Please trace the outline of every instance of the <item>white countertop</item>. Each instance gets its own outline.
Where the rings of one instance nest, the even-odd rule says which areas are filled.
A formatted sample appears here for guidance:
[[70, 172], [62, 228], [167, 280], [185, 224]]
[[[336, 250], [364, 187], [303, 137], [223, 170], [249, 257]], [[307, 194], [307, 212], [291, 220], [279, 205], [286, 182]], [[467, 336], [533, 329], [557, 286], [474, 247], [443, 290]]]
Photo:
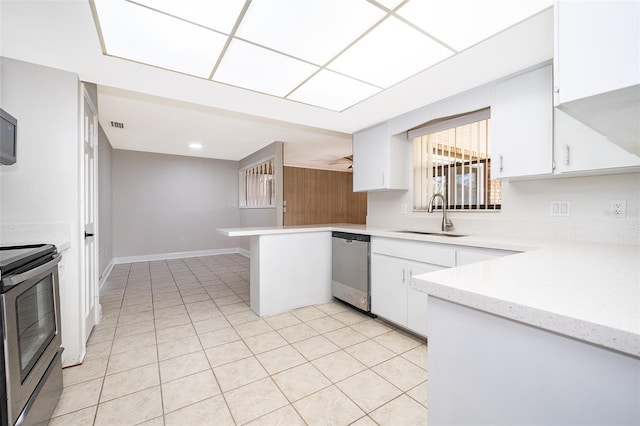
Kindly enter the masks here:
[[455, 245], [498, 249], [502, 250], [525, 251], [539, 247], [545, 242], [528, 239], [524, 240], [519, 238], [472, 235], [460, 237], [447, 237], [447, 236], [406, 233], [404, 229], [392, 229], [350, 224], [322, 224], [317, 225], [269, 227], [226, 228], [216, 229], [220, 233], [230, 237], [293, 234], [312, 232], [325, 232], [338, 231], [356, 233], [368, 235], [417, 241], [432, 242]]
[[413, 287], [432, 296], [598, 345], [640, 357], [640, 246], [551, 240], [539, 240], [477, 235], [461, 237], [451, 237], [403, 233], [392, 230], [345, 224], [329, 224], [316, 226], [219, 229], [220, 233], [230, 236], [246, 236], [288, 234], [308, 232], [339, 231], [359, 233], [375, 236], [467, 246], [517, 251], [522, 253], [416, 276], [412, 281]]

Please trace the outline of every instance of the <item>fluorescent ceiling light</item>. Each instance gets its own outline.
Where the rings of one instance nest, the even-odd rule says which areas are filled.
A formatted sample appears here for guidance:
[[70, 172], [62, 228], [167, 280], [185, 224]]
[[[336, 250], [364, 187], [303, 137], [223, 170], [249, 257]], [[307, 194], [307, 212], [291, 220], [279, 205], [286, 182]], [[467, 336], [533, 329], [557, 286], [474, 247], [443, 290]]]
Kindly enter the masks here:
[[[251, 0], [92, 0], [105, 54], [207, 79], [212, 75], [214, 81], [337, 111], [341, 111], [428, 68], [433, 65], [517, 23], [551, 5], [551, 0]], [[230, 35], [246, 5], [248, 5], [232, 39]], [[394, 15], [383, 9], [399, 9]]]
[[236, 33], [238, 37], [305, 60], [321, 66], [325, 64], [347, 46], [364, 33], [384, 16], [384, 11], [367, 2], [359, 0], [253, 0], [244, 17]]
[[227, 39], [224, 35], [185, 22], [125, 1], [105, 0], [94, 0], [105, 47], [107, 54], [167, 69], [202, 77], [208, 78]]
[[438, 39], [459, 51], [471, 46], [513, 25], [552, 5], [552, 0], [445, 0], [411, 0], [398, 10], [398, 14]]
[[217, 81], [277, 96], [283, 97], [318, 70], [318, 67], [266, 49], [235, 39], [231, 43], [222, 61], [213, 78]]
[[287, 98], [293, 100], [337, 111], [341, 111], [373, 95], [382, 89], [353, 79], [328, 70], [322, 70], [315, 75], [301, 86]]
[[371, 31], [335, 60], [329, 64], [328, 68], [384, 88], [387, 88], [411, 76], [452, 55], [453, 52], [415, 29], [405, 24], [398, 19], [392, 16]]
[[153, 9], [159, 10], [169, 14], [227, 34], [230, 34], [235, 24], [244, 5], [245, 0], [226, 0], [222, 1], [200, 0], [130, 0], [133, 2], [141, 4]]
[[198, 143], [190, 143], [189, 146], [190, 149], [200, 149], [202, 148], [202, 144]]

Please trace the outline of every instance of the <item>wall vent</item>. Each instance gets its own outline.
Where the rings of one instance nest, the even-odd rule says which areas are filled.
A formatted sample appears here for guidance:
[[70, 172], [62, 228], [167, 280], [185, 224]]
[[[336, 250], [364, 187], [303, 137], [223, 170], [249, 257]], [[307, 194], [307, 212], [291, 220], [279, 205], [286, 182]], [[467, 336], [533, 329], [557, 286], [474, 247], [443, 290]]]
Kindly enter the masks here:
[[112, 121], [110, 121], [110, 125], [115, 128], [118, 128], [123, 129], [124, 127], [124, 123], [120, 122]]

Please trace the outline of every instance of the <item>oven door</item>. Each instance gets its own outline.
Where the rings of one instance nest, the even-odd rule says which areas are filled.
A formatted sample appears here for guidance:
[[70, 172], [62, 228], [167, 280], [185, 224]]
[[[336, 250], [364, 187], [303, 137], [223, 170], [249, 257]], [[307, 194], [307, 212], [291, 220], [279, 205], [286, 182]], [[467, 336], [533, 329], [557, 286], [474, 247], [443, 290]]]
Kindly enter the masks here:
[[12, 287], [2, 294], [2, 304], [4, 336], [6, 386], [9, 425], [15, 422], [39, 383], [61, 346], [58, 277], [58, 264], [61, 258], [57, 256], [46, 264], [7, 279], [11, 281]]

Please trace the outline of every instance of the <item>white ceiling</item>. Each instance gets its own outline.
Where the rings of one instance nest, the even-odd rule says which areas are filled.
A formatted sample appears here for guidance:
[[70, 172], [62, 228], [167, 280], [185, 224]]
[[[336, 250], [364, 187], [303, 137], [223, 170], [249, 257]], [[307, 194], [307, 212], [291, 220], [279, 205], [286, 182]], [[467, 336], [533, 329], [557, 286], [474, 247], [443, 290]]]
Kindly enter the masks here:
[[[451, 40], [452, 47], [465, 50], [384, 90], [340, 112], [234, 86], [190, 75], [103, 54], [101, 43], [88, 0], [0, 0], [0, 55], [78, 73], [81, 80], [98, 84], [100, 121], [112, 144], [117, 148], [238, 160], [274, 141], [285, 141], [289, 151], [288, 162], [293, 165], [297, 154], [307, 166], [323, 156], [329, 161], [351, 154], [350, 133], [552, 58], [552, 10], [548, 9], [478, 44], [465, 48], [466, 39]], [[335, 72], [350, 67], [346, 58], [341, 66], [337, 56], [333, 69], [323, 68], [322, 62], [331, 57], [336, 48], [322, 44], [316, 49], [292, 50], [288, 57], [305, 55], [306, 65], [320, 63], [320, 72], [314, 77], [323, 83], [305, 90], [326, 95], [336, 79]], [[458, 3], [464, 0], [411, 0], [405, 3], [398, 0], [375, 1], [353, 0], [388, 15], [384, 8], [399, 5], [407, 12], [405, 22], [393, 17], [404, 25], [410, 17], [412, 28], [427, 25], [430, 15], [419, 11], [424, 3]], [[457, 8], [458, 18], [463, 20], [479, 15], [470, 5], [479, 4], [499, 14], [494, 0], [466, 0], [467, 8]], [[252, 32], [242, 29], [244, 38], [231, 41], [251, 51], [260, 46], [253, 40], [257, 37], [268, 37], [268, 33]], [[181, 2], [165, 0], [138, 0], [144, 3], [174, 7]], [[204, 146], [197, 153], [189, 149], [187, 145], [195, 140]], [[124, 122], [125, 129], [110, 128], [109, 121]], [[386, 63], [373, 61], [369, 67], [384, 68]], [[378, 25], [397, 25], [390, 17]], [[304, 26], [313, 26], [315, 14]], [[265, 6], [263, 1], [252, 0], [257, 5]], [[345, 38], [354, 37], [351, 31]], [[332, 28], [343, 28], [344, 24]]]

